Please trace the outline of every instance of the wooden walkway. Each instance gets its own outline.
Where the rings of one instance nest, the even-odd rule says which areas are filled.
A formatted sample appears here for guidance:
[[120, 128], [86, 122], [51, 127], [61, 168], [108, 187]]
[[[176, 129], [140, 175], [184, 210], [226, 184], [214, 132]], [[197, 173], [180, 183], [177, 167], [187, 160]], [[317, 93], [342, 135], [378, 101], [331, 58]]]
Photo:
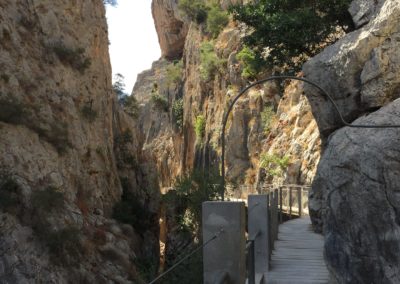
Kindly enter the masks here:
[[317, 234], [312, 231], [310, 217], [304, 217], [285, 222], [279, 226], [279, 231], [278, 238], [274, 244], [274, 249], [272, 253], [270, 269], [265, 278], [268, 284], [272, 283], [287, 284], [296, 284], [329, 283], [329, 273], [324, 262], [323, 251], [323, 247], [324, 243], [323, 236]]

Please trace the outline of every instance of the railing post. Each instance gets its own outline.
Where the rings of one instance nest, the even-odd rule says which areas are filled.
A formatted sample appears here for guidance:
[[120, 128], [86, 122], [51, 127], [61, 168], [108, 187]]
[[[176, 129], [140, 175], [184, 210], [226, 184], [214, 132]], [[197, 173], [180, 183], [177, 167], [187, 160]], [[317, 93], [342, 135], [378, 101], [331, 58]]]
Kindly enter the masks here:
[[278, 238], [278, 230], [279, 226], [278, 215], [278, 208], [279, 200], [278, 189], [275, 189], [275, 205], [274, 203], [275, 211], [275, 221], [274, 219], [275, 225], [275, 240], [279, 239]]
[[269, 234], [270, 230], [268, 205], [269, 201], [269, 197], [266, 193], [266, 195], [248, 195], [248, 232], [250, 240], [254, 237], [255, 265], [255, 271], [256, 275], [264, 274], [268, 271], [269, 263], [270, 248], [269, 243]]
[[283, 223], [283, 190], [282, 186], [279, 187], [279, 191], [280, 207], [280, 223]]
[[298, 209], [300, 219], [302, 217], [302, 213], [303, 209], [302, 206], [302, 202], [303, 188], [301, 187], [299, 187], [298, 192], [298, 203], [299, 209]]
[[293, 218], [292, 217], [292, 187], [289, 187], [289, 219]]
[[209, 240], [219, 233], [218, 237], [213, 241], [203, 248], [204, 284], [213, 284], [224, 275], [227, 273], [231, 284], [244, 284], [246, 276], [245, 245], [246, 247], [245, 232], [245, 207], [244, 202], [213, 202], [203, 202], [202, 207], [202, 221], [203, 240]]

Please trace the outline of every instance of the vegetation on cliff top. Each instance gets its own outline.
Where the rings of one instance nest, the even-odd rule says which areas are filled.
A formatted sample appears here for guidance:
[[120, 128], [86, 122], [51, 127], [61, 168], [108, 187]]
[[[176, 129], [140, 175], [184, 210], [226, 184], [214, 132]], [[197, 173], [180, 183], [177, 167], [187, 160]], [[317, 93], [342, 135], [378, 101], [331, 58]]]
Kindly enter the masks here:
[[229, 20], [229, 16], [226, 11], [222, 10], [219, 3], [215, 1], [193, 0], [179, 0], [178, 8], [193, 21], [199, 24], [206, 23], [206, 30], [213, 38], [217, 37], [223, 28], [228, 24]]
[[234, 17], [234, 19], [244, 23], [250, 28], [248, 33], [244, 40], [245, 44], [251, 47], [269, 68], [279, 67], [289, 71], [295, 71], [299, 70], [306, 59], [319, 53], [322, 48], [336, 40], [337, 26], [346, 31], [350, 30], [353, 26], [351, 18], [347, 10], [351, 0], [325, 0], [311, 1], [303, 0], [299, 1], [277, 0], [260, 0], [255, 3], [251, 3], [244, 5], [238, 5], [232, 6], [229, 10]]

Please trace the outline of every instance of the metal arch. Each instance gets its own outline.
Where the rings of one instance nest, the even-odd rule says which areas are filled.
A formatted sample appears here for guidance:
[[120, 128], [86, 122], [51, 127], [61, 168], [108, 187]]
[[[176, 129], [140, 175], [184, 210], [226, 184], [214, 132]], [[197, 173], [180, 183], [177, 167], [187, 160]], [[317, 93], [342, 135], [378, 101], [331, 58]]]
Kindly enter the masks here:
[[307, 79], [294, 76], [281, 75], [279, 76], [273, 76], [260, 80], [249, 85], [243, 89], [241, 91], [234, 99], [230, 105], [226, 114], [223, 119], [222, 125], [221, 142], [222, 150], [221, 161], [222, 167], [221, 171], [222, 179], [222, 186], [221, 193], [222, 201], [224, 201], [225, 185], [225, 130], [229, 115], [238, 99], [244, 94], [251, 88], [258, 85], [269, 81], [287, 79], [302, 81], [311, 85], [318, 89], [332, 104], [340, 119], [343, 124], [348, 127], [355, 128], [400, 128], [400, 125], [362, 125], [352, 124], [346, 121], [340, 111], [337, 105], [334, 101], [332, 97], [321, 87], [315, 83]]

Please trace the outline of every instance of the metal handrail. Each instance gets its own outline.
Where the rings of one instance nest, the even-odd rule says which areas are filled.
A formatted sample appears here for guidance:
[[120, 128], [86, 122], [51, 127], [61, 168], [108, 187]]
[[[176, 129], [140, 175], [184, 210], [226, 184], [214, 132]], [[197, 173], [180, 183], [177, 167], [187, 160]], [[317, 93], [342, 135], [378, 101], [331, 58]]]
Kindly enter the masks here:
[[224, 230], [222, 227], [214, 236], [195, 249], [180, 260], [172, 266], [167, 270], [148, 283], [149, 284], [153, 284], [155, 283], [166, 275], [172, 271], [185, 261], [185, 260], [189, 258], [200, 250], [219, 237], [220, 235]]
[[244, 94], [251, 88], [266, 82], [276, 80], [288, 80], [286, 79], [301, 81], [309, 84], [313, 86], [317, 89], [331, 102], [343, 125], [352, 128], [400, 128], [400, 125], [362, 125], [352, 124], [345, 120], [333, 98], [330, 94], [317, 84], [307, 79], [294, 76], [283, 75], [279, 76], [272, 76], [255, 82], [247, 86], [241, 90], [239, 94], [235, 97], [229, 106], [227, 112], [223, 118], [222, 124], [221, 139], [221, 146], [222, 150], [221, 157], [221, 169], [222, 181], [221, 198], [224, 202], [225, 186], [225, 134], [226, 126], [231, 110], [232, 112], [233, 107], [240, 97]]

